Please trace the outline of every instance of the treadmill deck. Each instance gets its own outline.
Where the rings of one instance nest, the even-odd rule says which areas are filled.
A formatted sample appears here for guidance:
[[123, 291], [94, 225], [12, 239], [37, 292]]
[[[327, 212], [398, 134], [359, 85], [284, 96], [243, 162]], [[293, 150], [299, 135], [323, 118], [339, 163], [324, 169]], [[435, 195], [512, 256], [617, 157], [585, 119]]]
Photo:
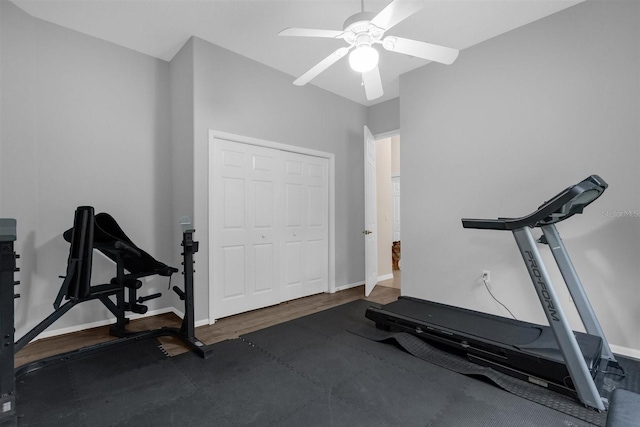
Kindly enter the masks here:
[[[507, 370], [513, 370], [522, 374], [526, 379], [534, 382], [538, 379], [556, 384], [563, 388], [573, 389], [570, 377], [552, 331], [551, 327], [511, 319], [439, 303], [408, 297], [401, 297], [396, 301], [378, 308], [372, 307], [367, 310], [366, 317], [374, 321], [379, 329], [400, 330], [411, 333], [424, 339], [444, 345], [457, 352], [465, 354], [472, 361], [491, 366], [496, 364]], [[591, 374], [595, 377], [600, 362], [602, 342], [600, 337], [574, 332], [579, 345]]]

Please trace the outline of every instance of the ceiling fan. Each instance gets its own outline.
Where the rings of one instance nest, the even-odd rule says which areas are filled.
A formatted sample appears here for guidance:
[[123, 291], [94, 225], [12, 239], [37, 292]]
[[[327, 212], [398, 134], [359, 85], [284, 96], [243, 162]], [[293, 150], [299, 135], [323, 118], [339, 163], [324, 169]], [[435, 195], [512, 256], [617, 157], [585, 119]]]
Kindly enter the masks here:
[[361, 12], [354, 14], [345, 20], [342, 31], [318, 29], [292, 28], [286, 28], [280, 32], [278, 36], [291, 36], [314, 37], [344, 39], [348, 46], [339, 48], [317, 64], [293, 82], [296, 86], [303, 86], [340, 59], [353, 49], [349, 56], [349, 62], [352, 69], [361, 73], [367, 99], [372, 100], [384, 95], [378, 65], [379, 53], [372, 45], [380, 44], [387, 50], [449, 65], [454, 62], [458, 55], [459, 51], [455, 49], [419, 41], [393, 36], [385, 36], [385, 32], [413, 14], [423, 7], [424, 3], [420, 2], [404, 0], [394, 0], [390, 3], [379, 13], [364, 12], [364, 0], [361, 0]]

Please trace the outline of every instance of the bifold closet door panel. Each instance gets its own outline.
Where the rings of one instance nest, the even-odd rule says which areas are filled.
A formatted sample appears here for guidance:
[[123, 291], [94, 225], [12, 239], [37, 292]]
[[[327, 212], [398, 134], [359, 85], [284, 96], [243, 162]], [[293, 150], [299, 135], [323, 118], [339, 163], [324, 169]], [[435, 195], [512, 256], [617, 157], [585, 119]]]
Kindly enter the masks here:
[[328, 285], [328, 159], [293, 153], [285, 153], [284, 190], [285, 197], [284, 210], [283, 255], [284, 259], [282, 275], [284, 279], [283, 299], [288, 300], [327, 291]]
[[236, 142], [215, 139], [210, 184], [212, 240], [210, 244], [212, 261], [210, 290], [213, 294], [214, 316], [219, 318], [326, 291], [328, 287], [328, 172], [328, 159]]
[[213, 193], [209, 196], [215, 198], [213, 241], [212, 250], [214, 271], [210, 272], [213, 282], [209, 292], [215, 292], [216, 316], [222, 317], [274, 304], [280, 303], [280, 273], [279, 234], [282, 228], [279, 210], [281, 185], [279, 177], [281, 166], [278, 151], [229, 141], [219, 141], [214, 148]]

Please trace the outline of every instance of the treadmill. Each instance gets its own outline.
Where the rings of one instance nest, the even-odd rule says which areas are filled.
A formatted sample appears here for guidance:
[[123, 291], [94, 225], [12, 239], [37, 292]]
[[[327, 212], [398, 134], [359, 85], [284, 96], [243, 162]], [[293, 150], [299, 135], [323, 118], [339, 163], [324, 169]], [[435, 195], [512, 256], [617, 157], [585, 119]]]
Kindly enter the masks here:
[[[559, 234], [555, 224], [581, 212], [603, 193], [609, 185], [597, 175], [592, 175], [577, 184], [569, 187], [541, 205], [535, 212], [520, 218], [476, 219], [462, 219], [462, 227], [489, 230], [500, 230], [512, 232], [550, 326], [540, 325], [424, 300], [402, 296], [396, 301], [378, 308], [370, 307], [366, 312], [366, 317], [374, 322], [379, 329], [408, 332], [449, 351], [465, 355], [469, 360], [515, 377], [576, 397], [584, 404], [598, 410], [605, 410], [606, 400], [600, 396], [594, 380], [602, 365], [621, 369], [613, 354]], [[585, 327], [586, 333], [576, 332], [571, 329], [530, 230], [535, 227], [540, 228], [543, 234], [537, 242], [549, 246]]]

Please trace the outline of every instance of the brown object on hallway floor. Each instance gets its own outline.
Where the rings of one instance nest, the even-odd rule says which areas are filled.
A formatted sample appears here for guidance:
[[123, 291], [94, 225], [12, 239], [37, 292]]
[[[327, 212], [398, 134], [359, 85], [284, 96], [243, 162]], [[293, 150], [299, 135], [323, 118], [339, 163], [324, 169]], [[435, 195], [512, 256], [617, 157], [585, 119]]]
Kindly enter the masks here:
[[[396, 300], [400, 294], [398, 289], [377, 285], [369, 297], [364, 298], [364, 287], [360, 286], [337, 292], [333, 294], [323, 293], [282, 303], [277, 305], [220, 319], [214, 324], [196, 328], [197, 337], [206, 344], [210, 344], [238, 337], [245, 334], [359, 299], [363, 299], [380, 304], [386, 304]], [[50, 356], [71, 351], [91, 345], [115, 339], [108, 334], [109, 325], [53, 337], [40, 339], [29, 344], [16, 355], [15, 360], [16, 367]], [[170, 327], [180, 327], [181, 319], [172, 312], [134, 320], [127, 326], [130, 331], [153, 329], [165, 326]], [[189, 351], [180, 341], [172, 337], [160, 337], [159, 340], [168, 354], [173, 356]]]
[[392, 245], [392, 269], [394, 270], [398, 270], [400, 269], [399, 264], [401, 257], [401, 241], [394, 241]]

